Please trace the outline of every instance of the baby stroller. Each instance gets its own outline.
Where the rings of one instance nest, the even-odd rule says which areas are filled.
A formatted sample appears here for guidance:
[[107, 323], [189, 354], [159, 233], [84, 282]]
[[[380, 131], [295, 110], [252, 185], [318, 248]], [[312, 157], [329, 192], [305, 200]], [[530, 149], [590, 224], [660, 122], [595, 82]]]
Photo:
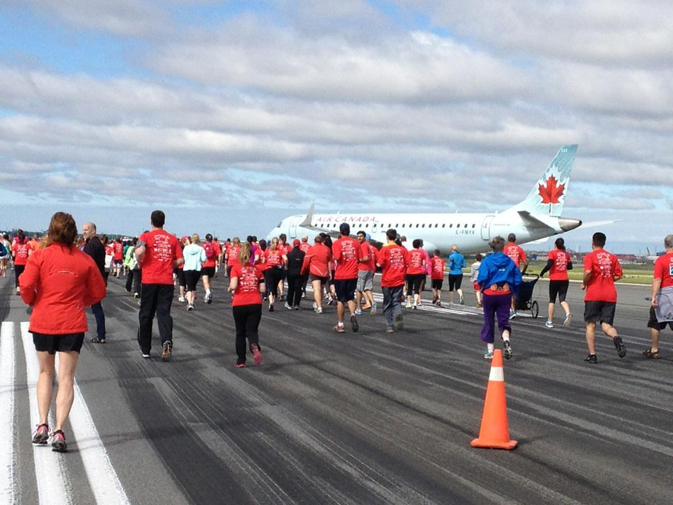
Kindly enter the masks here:
[[530, 274], [529, 276], [534, 278], [530, 281], [522, 281], [518, 289], [516, 297], [516, 310], [530, 310], [533, 318], [537, 318], [539, 313], [539, 306], [537, 301], [532, 301], [534, 288], [539, 279], [539, 275], [535, 274]]

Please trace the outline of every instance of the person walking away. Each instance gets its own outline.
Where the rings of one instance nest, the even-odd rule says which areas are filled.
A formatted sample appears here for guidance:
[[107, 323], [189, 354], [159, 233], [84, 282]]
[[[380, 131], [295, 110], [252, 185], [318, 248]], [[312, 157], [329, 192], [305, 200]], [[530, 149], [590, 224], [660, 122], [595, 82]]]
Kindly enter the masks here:
[[651, 304], [648, 325], [650, 329], [652, 346], [643, 352], [644, 357], [656, 359], [659, 358], [659, 346], [660, 332], [668, 325], [673, 330], [673, 234], [665, 237], [664, 243], [665, 249], [665, 254], [657, 258], [654, 265], [654, 269]]
[[109, 276], [112, 270], [113, 264], [113, 245], [109, 241], [108, 237], [104, 235], [101, 241], [105, 249], [106, 256], [105, 259], [105, 266], [104, 279], [107, 287]]
[[124, 259], [124, 266], [126, 270], [127, 274], [127, 278], [125, 286], [126, 293], [131, 293], [133, 289], [133, 284], [134, 274], [133, 269], [137, 264], [134, 253], [136, 244], [137, 242], [137, 238], [132, 238], [129, 242], [127, 246], [125, 246]]
[[324, 287], [328, 283], [330, 274], [329, 265], [332, 256], [331, 251], [323, 242], [323, 237], [317, 234], [314, 238], [314, 244], [309, 250], [305, 257], [302, 269], [304, 274], [308, 273], [310, 282], [313, 290], [314, 300], [313, 309], [318, 314], [322, 314], [323, 310], [322, 306], [323, 292]]
[[29, 256], [30, 251], [29, 242], [22, 229], [17, 230], [17, 236], [12, 246], [12, 254], [14, 265], [16, 294], [20, 295], [20, 277], [24, 270]]
[[[528, 260], [525, 252], [516, 242], [516, 236], [513, 232], [508, 235], [508, 242], [504, 249], [504, 254], [508, 256], [515, 264], [524, 275], [528, 265]], [[512, 291], [511, 302], [510, 318], [513, 318], [517, 316], [516, 309], [516, 291]]]
[[339, 333], [345, 332], [344, 325], [345, 306], [347, 305], [350, 313], [350, 318], [351, 328], [353, 332], [359, 331], [359, 326], [355, 312], [355, 291], [357, 287], [358, 271], [358, 266], [361, 256], [361, 251], [360, 244], [354, 238], [350, 237], [350, 226], [347, 222], [340, 225], [340, 238], [332, 245], [332, 254], [336, 264], [334, 278], [334, 283], [337, 300], [337, 324], [333, 329]]
[[123, 263], [123, 245], [121, 240], [122, 239], [118, 237], [113, 244], [113, 276], [120, 277], [122, 269]]
[[[360, 260], [358, 264], [358, 274], [355, 316], [361, 315], [363, 309], [366, 310], [371, 308], [370, 314], [375, 315], [377, 308], [372, 294], [374, 274], [376, 267], [376, 249], [367, 240], [367, 234], [363, 231], [358, 231], [357, 235], [357, 239], [360, 244]], [[362, 299], [364, 296], [365, 302], [364, 308], [362, 305]]]
[[494, 334], [495, 328], [494, 317], [497, 317], [498, 326], [503, 342], [503, 356], [507, 359], [511, 359], [513, 352], [510, 340], [512, 331], [509, 314], [511, 295], [518, 287], [522, 280], [521, 272], [514, 262], [503, 252], [505, 245], [504, 239], [500, 236], [495, 236], [489, 244], [493, 253], [482, 260], [477, 279], [477, 284], [482, 288], [484, 316], [484, 324], [479, 338], [488, 345], [484, 355], [484, 359], [492, 359], [494, 350]]
[[[285, 268], [285, 264], [281, 265], [282, 274], [277, 287], [278, 297], [279, 301], [285, 300], [284, 288], [284, 284], [287, 278], [287, 272]], [[287, 238], [286, 234], [282, 233], [279, 236], [279, 242], [277, 248], [281, 253], [281, 255], [287, 256], [291, 249], [291, 248], [287, 242]]]
[[105, 284], [99, 268], [91, 257], [74, 246], [77, 235], [77, 227], [72, 215], [57, 211], [51, 219], [44, 246], [30, 256], [20, 279], [22, 301], [33, 308], [28, 329], [32, 333], [39, 364], [39, 373], [36, 392], [39, 416], [39, 424], [33, 438], [33, 443], [43, 445], [49, 441], [49, 412], [52, 402], [55, 371], [55, 353], [59, 353], [58, 387], [55, 404], [55, 424], [51, 437], [53, 450], [57, 452], [67, 452], [66, 436], [63, 432], [74, 398], [74, 377], [85, 333], [88, 329], [85, 308], [98, 303], [106, 296]]
[[285, 265], [287, 261], [287, 257], [284, 252], [284, 249], [279, 249], [279, 239], [274, 237], [271, 242], [265, 253], [265, 258], [266, 268], [264, 272], [265, 279], [265, 283], [268, 289], [267, 295], [269, 304], [267, 309], [271, 312], [274, 312], [275, 302], [278, 298], [278, 288], [282, 280]]
[[[83, 251], [92, 258], [100, 272], [103, 279], [105, 272], [105, 250], [103, 245], [97, 236], [97, 229], [95, 223], [88, 222], [83, 225], [82, 234], [85, 240]], [[102, 344], [106, 343], [106, 327], [104, 311], [102, 305], [102, 300], [91, 305], [91, 310], [96, 320], [97, 332], [96, 337], [92, 338], [91, 342], [95, 344]]]
[[407, 268], [409, 264], [409, 253], [407, 249], [396, 243], [397, 235], [397, 230], [390, 228], [386, 233], [387, 243], [380, 251], [378, 257], [378, 266], [382, 268], [381, 286], [383, 294], [383, 313], [386, 320], [386, 331], [389, 333], [403, 329], [403, 319], [401, 298], [405, 283]]
[[205, 241], [202, 247], [204, 249], [206, 256], [206, 260], [201, 268], [199, 269], [201, 273], [205, 291], [204, 302], [208, 304], [212, 303], [211, 279], [215, 276], [215, 271], [218, 254], [216, 245], [213, 241], [213, 237], [209, 232], [205, 237]]
[[227, 277], [230, 277], [230, 272], [233, 265], [237, 263], [241, 247], [241, 243], [239, 237], [234, 237], [230, 243], [229, 247], [227, 251]]
[[452, 306], [454, 302], [454, 290], [459, 294], [459, 302], [462, 306], [464, 303], [464, 297], [462, 288], [463, 268], [465, 268], [466, 264], [464, 256], [460, 253], [457, 245], [452, 245], [452, 253], [449, 257], [449, 301]]
[[240, 246], [238, 261], [234, 263], [230, 272], [230, 284], [227, 290], [233, 294], [232, 308], [236, 331], [236, 346], [237, 359], [235, 368], [246, 368], [246, 343], [248, 343], [256, 364], [261, 366], [262, 360], [261, 348], [259, 344], [258, 330], [262, 314], [262, 296], [266, 288], [263, 275], [258, 266], [251, 264], [251, 245], [246, 242]]
[[406, 307], [416, 309], [421, 302], [421, 297], [420, 288], [425, 276], [426, 267], [425, 262], [425, 254], [421, 247], [421, 239], [415, 239], [412, 244], [413, 248], [409, 253], [409, 265], [406, 273], [407, 289], [407, 302]]
[[3, 240], [0, 237], [0, 276], [6, 277], [6, 272], [7, 262], [10, 255], [10, 251], [6, 246]]
[[[184, 263], [177, 267], [174, 271], [175, 275], [176, 275], [179, 289], [179, 294], [178, 301], [181, 303], [186, 303], [187, 282], [184, 271]], [[184, 249], [187, 245], [191, 244], [191, 240], [189, 236], [183, 236], [180, 240], [179, 244], [183, 252], [183, 258], [184, 256]]]
[[302, 274], [302, 267], [304, 262], [305, 254], [301, 249], [301, 243], [296, 238], [293, 242], [293, 249], [287, 255], [287, 277], [288, 285], [287, 300], [284, 306], [288, 309], [299, 310], [302, 296], [302, 290], [306, 276]]
[[606, 235], [598, 231], [592, 238], [592, 252], [584, 256], [584, 269], [582, 290], [586, 290], [584, 319], [586, 324], [586, 340], [589, 354], [584, 360], [591, 364], [597, 364], [597, 358], [595, 350], [595, 334], [596, 324], [600, 323], [602, 331], [612, 339], [620, 358], [626, 357], [626, 348], [613, 325], [617, 299], [617, 293], [615, 283], [623, 277], [622, 268], [616, 256], [604, 250]]
[[162, 210], [154, 210], [151, 215], [151, 231], [141, 234], [135, 253], [142, 270], [142, 282], [139, 317], [138, 342], [144, 358], [150, 358], [153, 320], [156, 313], [162, 345], [162, 353], [161, 357], [163, 361], [171, 361], [173, 345], [173, 321], [170, 313], [173, 297], [173, 267], [184, 263], [182, 252], [176, 237], [164, 231], [165, 215]]
[[470, 279], [473, 285], [473, 287], [477, 301], [476, 308], [482, 308], [482, 297], [481, 288], [477, 281], [479, 270], [483, 257], [479, 252], [475, 256], [475, 262], [472, 263], [470, 269]]
[[12, 258], [11, 254], [11, 250], [12, 246], [9, 240], [9, 235], [6, 233], [0, 237], [0, 243], [2, 243], [6, 252], [4, 258], [0, 258], [0, 264], [3, 277], [6, 277], [6, 273], [10, 262]]
[[207, 251], [202, 245], [198, 234], [193, 234], [189, 243], [183, 250], [183, 259], [184, 257], [183, 269], [186, 286], [186, 293], [185, 297], [188, 305], [186, 311], [193, 311], [195, 307], [196, 293], [196, 289], [199, 278], [203, 276], [204, 282], [208, 275], [203, 273], [203, 265], [208, 262]]
[[436, 249], [430, 261], [431, 271], [431, 287], [433, 295], [432, 303], [438, 305], [436, 306], [441, 307], [441, 292], [443, 284], [443, 277], [446, 263], [441, 257], [441, 253], [439, 249]]
[[540, 273], [540, 279], [549, 270], [549, 299], [548, 318], [545, 324], [546, 328], [553, 328], [553, 318], [556, 300], [557, 296], [565, 313], [564, 326], [570, 326], [572, 315], [569, 305], [566, 300], [567, 293], [569, 285], [568, 271], [573, 269], [573, 265], [570, 256], [566, 251], [563, 237], [555, 240], [555, 246], [553, 250], [549, 252], [547, 264]]

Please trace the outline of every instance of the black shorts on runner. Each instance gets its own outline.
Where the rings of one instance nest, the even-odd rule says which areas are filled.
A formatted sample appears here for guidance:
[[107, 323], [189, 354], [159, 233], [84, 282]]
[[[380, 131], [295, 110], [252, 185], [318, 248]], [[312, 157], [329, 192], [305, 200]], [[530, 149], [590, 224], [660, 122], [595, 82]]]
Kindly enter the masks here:
[[123, 264], [123, 260], [119, 259], [114, 259], [114, 264], [117, 265], [121, 265]]
[[425, 279], [425, 274], [413, 274], [405, 276], [408, 284], [408, 294], [421, 294], [420, 288], [422, 283]]
[[355, 292], [357, 285], [357, 277], [352, 279], [339, 279], [341, 280], [334, 279], [333, 282], [338, 301], [345, 303], [349, 301], [353, 301]]
[[569, 281], [567, 279], [562, 281], [549, 281], [549, 289], [550, 303], [555, 303], [557, 296], [560, 303], [565, 301], [569, 285]]
[[660, 331], [665, 329], [668, 324], [673, 331], [673, 322], [660, 322], [657, 320], [655, 308], [650, 306], [650, 313], [649, 320], [647, 324], [648, 328], [656, 329]]
[[443, 285], [443, 279], [432, 279], [431, 286], [432, 290], [433, 289], [441, 290]]
[[449, 274], [448, 278], [449, 282], [449, 291], [452, 292], [452, 291], [461, 289], [463, 274]]
[[201, 271], [201, 275], [204, 276], [208, 276], [209, 280], [215, 276], [215, 267], [202, 267]]
[[184, 273], [186, 284], [186, 291], [190, 292], [191, 291], [195, 291], [197, 284], [203, 273], [203, 271], [193, 270], [184, 271]]
[[592, 301], [585, 301], [585, 307], [584, 318], [585, 322], [606, 323], [613, 326], [616, 306], [616, 302]]
[[84, 333], [67, 334], [57, 335], [52, 335], [37, 333], [33, 333], [33, 341], [37, 352], [47, 352], [53, 356], [56, 352], [65, 352], [74, 351], [80, 353], [84, 338]]

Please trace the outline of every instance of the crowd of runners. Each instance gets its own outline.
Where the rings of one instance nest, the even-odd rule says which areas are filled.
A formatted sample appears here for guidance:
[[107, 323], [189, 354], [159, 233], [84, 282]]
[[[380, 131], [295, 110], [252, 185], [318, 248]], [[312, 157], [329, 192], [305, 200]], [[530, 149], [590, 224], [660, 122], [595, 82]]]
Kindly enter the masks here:
[[[215, 276], [224, 277], [235, 325], [236, 368], [246, 367], [248, 350], [258, 366], [263, 360], [258, 331], [264, 308], [271, 312], [281, 308], [298, 311], [304, 298], [312, 299], [312, 310], [319, 316], [332, 304], [336, 309], [335, 333], [345, 333], [347, 322], [352, 332], [359, 332], [358, 317], [368, 311], [373, 317], [379, 309], [374, 297], [374, 276], [380, 270], [380, 287], [383, 297], [382, 310], [386, 333], [398, 332], [404, 328], [404, 308], [414, 310], [424, 303], [422, 297], [426, 281], [430, 275], [431, 304], [442, 308], [443, 280], [448, 277], [449, 304], [465, 304], [462, 282], [467, 263], [456, 245], [446, 261], [438, 249], [431, 255], [424, 249], [422, 239], [413, 240], [410, 248], [394, 228], [386, 231], [386, 244], [372, 244], [365, 231], [354, 231], [344, 222], [337, 238], [321, 232], [310, 243], [307, 235], [290, 243], [283, 234], [268, 241], [249, 235], [244, 242], [237, 237], [221, 241], [209, 234], [177, 237], [164, 230], [165, 214], [157, 210], [150, 216], [150, 229], [136, 238], [110, 240], [98, 234], [94, 223], [85, 223], [79, 236], [72, 215], [61, 213], [54, 215], [46, 237], [27, 237], [20, 229], [13, 238], [5, 234], [0, 241], [0, 276], [13, 269], [17, 292], [32, 308], [31, 327], [42, 370], [38, 388], [44, 388], [54, 373], [53, 358], [56, 352], [71, 355], [70, 367], [58, 381], [66, 391], [88, 328], [82, 307], [90, 306], [97, 322], [96, 336], [90, 341], [97, 344], [106, 343], [105, 318], [102, 302], [109, 277], [126, 277], [125, 290], [139, 300], [138, 342], [143, 358], [151, 358], [153, 321], [156, 317], [161, 341], [161, 360], [170, 361], [173, 351], [173, 324], [171, 313], [174, 298], [192, 314], [200, 302], [212, 304]], [[477, 308], [483, 309], [484, 321], [480, 336], [486, 347], [483, 358], [492, 359], [495, 346], [497, 324], [505, 358], [512, 358], [512, 319], [516, 318], [517, 297], [529, 262], [523, 250], [512, 233], [506, 239], [499, 236], [489, 241], [490, 254], [476, 256], [469, 274], [477, 299]], [[602, 233], [593, 234], [592, 250], [583, 260], [584, 319], [589, 364], [596, 364], [595, 339], [596, 325], [613, 341], [620, 359], [627, 355], [624, 344], [613, 324], [617, 299], [615, 282], [622, 278], [622, 269], [616, 256], [605, 250], [606, 236]], [[666, 253], [656, 260], [648, 325], [651, 330], [652, 345], [642, 353], [647, 358], [659, 358], [659, 333], [668, 324], [673, 329], [673, 234], [665, 238]], [[563, 324], [570, 327], [573, 313], [566, 299], [569, 286], [568, 271], [574, 268], [562, 238], [558, 238], [540, 275], [549, 274], [549, 303], [546, 327], [554, 328], [554, 306], [558, 300], [564, 312]], [[40, 409], [42, 421], [33, 441], [46, 444], [48, 398]], [[57, 432], [69, 410], [67, 390], [63, 401], [57, 401]], [[77, 271], [81, 286], [74, 286], [73, 276], [64, 279], [61, 273]], [[60, 432], [54, 450], [66, 450], [65, 437]], [[67, 318], [53, 316], [62, 306]]]

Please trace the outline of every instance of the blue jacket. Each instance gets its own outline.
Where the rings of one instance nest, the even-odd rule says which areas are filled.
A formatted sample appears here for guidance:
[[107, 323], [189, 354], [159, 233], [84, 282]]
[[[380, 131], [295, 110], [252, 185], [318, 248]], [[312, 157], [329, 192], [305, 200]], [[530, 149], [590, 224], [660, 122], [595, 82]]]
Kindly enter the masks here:
[[449, 275], [460, 275], [463, 273], [462, 269], [465, 268], [466, 264], [464, 257], [460, 252], [456, 251], [449, 256]]
[[200, 245], [196, 244], [190, 244], [184, 248], [183, 252], [184, 260], [185, 260], [184, 267], [184, 271], [190, 271], [192, 270], [201, 271], [202, 265], [206, 260], [206, 253], [204, 249]]
[[481, 286], [482, 290], [488, 288], [494, 284], [501, 286], [508, 283], [512, 291], [516, 291], [522, 280], [521, 272], [510, 258], [503, 253], [499, 252], [488, 255], [482, 260], [477, 279], [477, 283]]

